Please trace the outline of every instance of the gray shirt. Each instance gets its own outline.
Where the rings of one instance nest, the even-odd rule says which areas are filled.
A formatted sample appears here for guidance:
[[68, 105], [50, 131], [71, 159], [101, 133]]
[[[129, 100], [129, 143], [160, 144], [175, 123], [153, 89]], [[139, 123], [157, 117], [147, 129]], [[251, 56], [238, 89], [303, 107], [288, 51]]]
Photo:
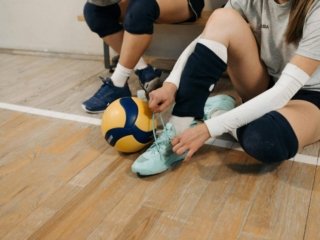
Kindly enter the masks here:
[[[287, 27], [291, 5], [291, 0], [283, 4], [279, 4], [272, 0], [229, 0], [225, 7], [230, 7], [238, 11], [246, 20], [250, 25], [260, 48], [260, 56], [266, 65], [269, 74], [276, 80], [280, 77], [281, 73], [285, 66], [290, 60], [292, 56], [296, 54], [320, 61], [320, 1], [316, 0], [307, 15], [303, 29], [303, 35], [298, 45], [291, 44], [287, 44], [285, 40], [285, 34]], [[303, 88], [313, 90], [320, 91], [320, 66], [318, 68], [311, 78], [305, 85]]]

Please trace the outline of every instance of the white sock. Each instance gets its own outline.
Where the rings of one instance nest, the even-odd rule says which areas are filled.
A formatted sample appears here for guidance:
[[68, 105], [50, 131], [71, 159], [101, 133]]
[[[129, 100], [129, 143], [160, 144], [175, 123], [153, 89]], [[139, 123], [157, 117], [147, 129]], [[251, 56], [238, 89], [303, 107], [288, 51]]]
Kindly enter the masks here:
[[140, 58], [138, 62], [134, 68], [134, 70], [140, 70], [146, 68], [148, 66], [146, 62], [145, 62], [143, 58]]
[[177, 135], [181, 134], [183, 131], [190, 127], [191, 124], [194, 119], [194, 117], [185, 117], [171, 116], [169, 120], [170, 124], [171, 122], [175, 128], [176, 132]]
[[219, 42], [212, 40], [201, 38], [197, 42], [205, 46], [211, 50], [213, 52], [226, 63], [227, 63], [227, 50], [226, 46]]
[[129, 69], [123, 66], [119, 63], [118, 63], [112, 76], [111, 77], [113, 84], [117, 87], [123, 87], [127, 81], [131, 74], [133, 70], [131, 69]]

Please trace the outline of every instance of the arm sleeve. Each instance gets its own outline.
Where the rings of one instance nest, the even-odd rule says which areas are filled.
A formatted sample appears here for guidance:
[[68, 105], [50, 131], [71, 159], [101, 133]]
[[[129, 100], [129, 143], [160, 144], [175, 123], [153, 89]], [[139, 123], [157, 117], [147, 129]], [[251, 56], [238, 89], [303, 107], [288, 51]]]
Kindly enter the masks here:
[[281, 76], [277, 82], [273, 87], [234, 109], [221, 115], [205, 121], [211, 136], [216, 137], [224, 133], [229, 132], [242, 126], [245, 125], [271, 111], [276, 110], [286, 105], [293, 96], [310, 78], [310, 76], [294, 64], [288, 63], [283, 71]]
[[194, 50], [197, 43], [200, 37], [199, 35], [197, 38], [190, 43], [182, 53], [175, 64], [170, 74], [165, 81], [165, 82], [169, 82], [174, 84], [177, 88], [179, 88], [180, 80], [182, 72], [190, 55], [191, 55]]

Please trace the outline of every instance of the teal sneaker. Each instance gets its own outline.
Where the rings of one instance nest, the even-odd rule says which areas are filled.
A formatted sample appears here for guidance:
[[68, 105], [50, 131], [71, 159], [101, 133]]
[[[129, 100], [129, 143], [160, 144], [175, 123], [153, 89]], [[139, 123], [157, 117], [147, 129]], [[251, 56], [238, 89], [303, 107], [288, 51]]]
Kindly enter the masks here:
[[228, 111], [236, 107], [236, 102], [234, 98], [230, 96], [226, 95], [217, 95], [208, 98], [205, 104], [204, 111], [204, 120], [207, 120], [217, 115], [219, 115], [219, 113]]
[[182, 161], [185, 157], [185, 155], [177, 155], [172, 151], [172, 147], [171, 140], [175, 137], [176, 133], [174, 127], [171, 123], [167, 123], [163, 131], [159, 137], [155, 141], [145, 152], [136, 159], [132, 166], [132, 172], [136, 173], [140, 177], [147, 176], [158, 174], [167, 170], [171, 167], [177, 164]]

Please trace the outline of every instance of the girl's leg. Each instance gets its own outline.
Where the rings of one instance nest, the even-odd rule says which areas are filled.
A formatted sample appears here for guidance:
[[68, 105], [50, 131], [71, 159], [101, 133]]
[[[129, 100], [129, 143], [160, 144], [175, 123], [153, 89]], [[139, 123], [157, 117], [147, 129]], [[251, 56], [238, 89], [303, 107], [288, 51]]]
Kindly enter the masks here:
[[303, 100], [291, 100], [285, 107], [277, 111], [270, 112], [242, 127], [236, 130], [239, 143], [247, 153], [256, 159], [264, 163], [271, 163], [280, 162], [294, 157], [299, 150], [306, 146], [319, 140], [320, 138], [320, 112], [318, 107], [311, 103]]
[[300, 150], [306, 146], [320, 140], [320, 110], [313, 104], [309, 102], [301, 100], [291, 100], [286, 106], [277, 111], [285, 117], [292, 127], [294, 131], [298, 141]]
[[257, 95], [267, 89], [269, 82], [269, 77], [265, 67], [260, 59], [258, 47], [254, 36], [248, 24], [239, 13], [234, 10], [225, 8], [214, 11], [207, 23], [207, 24], [202, 35], [203, 38], [219, 42], [225, 45], [228, 50], [228, 73], [236, 90], [243, 99], [245, 101]]
[[243, 99], [245, 101], [259, 94], [267, 89], [269, 84], [269, 77], [265, 68], [260, 59], [258, 47], [253, 34], [249, 26], [239, 13], [234, 10], [225, 8], [214, 11], [209, 19], [203, 32], [193, 52], [189, 57], [182, 73], [179, 88], [177, 92], [175, 105], [172, 114], [179, 117], [189, 117], [202, 118], [204, 105], [210, 93], [209, 89], [211, 85], [217, 82], [227, 67], [230, 74], [231, 80], [236, 90]]

